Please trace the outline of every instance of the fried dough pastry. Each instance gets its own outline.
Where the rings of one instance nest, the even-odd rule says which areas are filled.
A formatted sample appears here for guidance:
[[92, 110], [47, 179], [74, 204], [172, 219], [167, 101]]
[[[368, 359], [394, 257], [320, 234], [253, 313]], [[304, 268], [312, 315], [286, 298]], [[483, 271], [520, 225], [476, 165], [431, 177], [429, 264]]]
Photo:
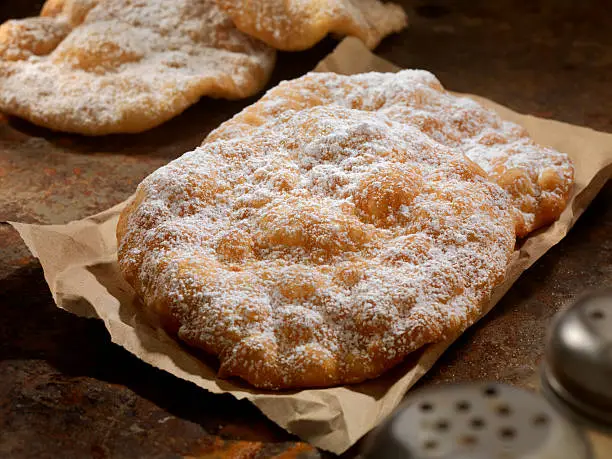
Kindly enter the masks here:
[[259, 91], [267, 80], [274, 64], [275, 50], [237, 30], [228, 16], [219, 9], [213, 0], [151, 0], [135, 2], [128, 0], [47, 0], [40, 17], [6, 21], [0, 28], [0, 110], [52, 129], [90, 135], [141, 132], [160, 124], [177, 115], [204, 95], [230, 99], [247, 97]]
[[253, 123], [263, 123], [288, 111], [300, 111], [316, 105], [336, 105], [384, 115], [392, 120], [416, 127], [433, 140], [463, 153], [487, 172], [490, 178], [504, 189], [511, 197], [517, 236], [524, 237], [530, 232], [555, 221], [566, 206], [573, 185], [574, 169], [569, 157], [552, 149], [535, 144], [522, 127], [502, 119], [470, 98], [456, 96], [446, 91], [432, 73], [420, 70], [405, 70], [398, 73], [368, 73], [348, 77], [339, 75], [314, 73], [275, 88], [264, 98], [270, 102], [251, 106], [212, 133], [205, 141], [213, 141], [239, 135]]
[[255, 37], [280, 50], [297, 51], [312, 47], [329, 33], [357, 37], [371, 49], [375, 48], [382, 39], [388, 35], [402, 30], [407, 24], [407, 17], [401, 6], [391, 3], [385, 4], [378, 0], [264, 0], [257, 1], [248, 0], [216, 0], [219, 6], [232, 17], [237, 27], [244, 32]]
[[[480, 167], [455, 149], [444, 145], [394, 115], [392, 108], [403, 103], [398, 93], [421, 80], [438, 90], [434, 80], [418, 72], [404, 72], [394, 75], [339, 76], [319, 73], [281, 84], [256, 103], [219, 127], [201, 146], [153, 173], [139, 185], [134, 201], [121, 215], [117, 229], [120, 269], [148, 308], [160, 314], [165, 327], [185, 342], [218, 357], [220, 377], [239, 376], [256, 387], [272, 389], [327, 386], [357, 382], [377, 376], [403, 360], [411, 351], [461, 332], [477, 319], [493, 288], [502, 280], [517, 238], [509, 196]], [[414, 89], [404, 97], [416, 97]]]

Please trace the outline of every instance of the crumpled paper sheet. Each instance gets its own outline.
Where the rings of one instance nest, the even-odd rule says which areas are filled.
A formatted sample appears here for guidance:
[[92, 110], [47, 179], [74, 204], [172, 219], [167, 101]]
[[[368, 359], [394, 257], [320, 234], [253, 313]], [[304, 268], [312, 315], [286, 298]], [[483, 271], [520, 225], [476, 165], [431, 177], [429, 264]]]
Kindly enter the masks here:
[[[428, 371], [454, 339], [428, 346], [410, 355], [405, 362], [379, 378], [357, 385], [324, 389], [275, 392], [257, 390], [238, 380], [218, 380], [213, 368], [197, 358], [185, 347], [172, 339], [141, 312], [131, 287], [122, 279], [117, 265], [115, 230], [119, 214], [125, 206], [125, 202], [99, 214], [64, 225], [35, 225], [12, 223], [31, 251], [41, 262], [46, 280], [58, 307], [81, 316], [103, 319], [113, 341], [146, 362], [214, 393], [230, 393], [238, 399], [246, 398], [258, 407], [264, 414], [284, 428], [316, 446], [337, 453], [343, 452], [392, 412], [409, 388]], [[476, 97], [480, 102], [498, 112], [501, 117], [522, 124], [538, 143], [549, 145], [570, 155], [576, 167], [576, 184], [572, 199], [559, 220], [549, 227], [532, 234], [515, 253], [505, 281], [494, 291], [485, 313], [489, 311], [524, 271], [548, 250], [561, 240], [612, 174], [612, 135], [562, 123], [519, 114], [485, 99]], [[349, 38], [342, 42], [335, 51], [319, 64], [316, 70], [350, 74], [368, 71], [398, 71], [394, 65], [371, 54], [358, 40]]]

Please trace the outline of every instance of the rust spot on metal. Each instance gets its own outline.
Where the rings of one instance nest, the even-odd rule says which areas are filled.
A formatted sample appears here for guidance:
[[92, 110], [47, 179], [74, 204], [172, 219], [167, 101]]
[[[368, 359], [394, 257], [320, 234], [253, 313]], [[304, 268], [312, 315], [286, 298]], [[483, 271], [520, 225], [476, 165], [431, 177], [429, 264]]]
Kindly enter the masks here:
[[21, 266], [25, 266], [31, 263], [35, 260], [35, 258], [31, 256], [28, 256], [20, 258], [14, 260], [14, 263]]
[[316, 452], [317, 450], [309, 444], [305, 443], [298, 443], [291, 447], [287, 450], [273, 457], [276, 459], [299, 459], [305, 453]]
[[213, 443], [209, 445], [200, 452], [193, 454], [182, 456], [186, 459], [254, 459], [259, 451], [261, 450], [264, 444], [261, 442], [254, 442], [230, 440], [224, 440], [218, 437], [216, 437]]

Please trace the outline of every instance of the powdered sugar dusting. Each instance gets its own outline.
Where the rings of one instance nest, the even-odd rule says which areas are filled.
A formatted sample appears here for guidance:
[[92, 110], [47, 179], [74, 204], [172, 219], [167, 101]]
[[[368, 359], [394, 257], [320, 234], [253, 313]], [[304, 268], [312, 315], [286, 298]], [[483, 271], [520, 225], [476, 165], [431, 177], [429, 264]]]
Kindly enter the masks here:
[[[314, 97], [319, 103], [332, 104], [385, 114], [389, 119], [415, 127], [435, 141], [459, 151], [475, 162], [510, 195], [513, 204], [517, 235], [522, 238], [532, 231], [556, 220], [566, 205], [573, 185], [573, 165], [567, 155], [536, 144], [528, 136], [525, 130], [516, 124], [501, 120], [498, 115], [468, 98], [455, 96], [445, 91], [433, 74], [421, 70], [405, 70], [397, 74], [369, 73], [352, 76], [348, 80], [345, 76], [326, 74], [312, 74], [304, 78], [297, 89], [293, 82], [286, 83], [291, 90], [299, 93], [300, 97], [284, 97], [283, 84], [273, 91], [274, 96], [262, 100], [263, 117], [279, 116], [289, 110], [300, 110], [311, 105]], [[238, 115], [234, 123], [224, 125], [208, 139], [217, 139], [227, 135], [241, 123], [244, 115]]]
[[378, 0], [262, 0], [257, 1], [243, 0], [216, 0], [220, 7], [231, 16], [238, 28], [248, 34], [258, 38], [277, 49], [292, 51], [301, 50], [312, 47], [329, 33], [359, 37], [370, 49], [374, 49], [385, 36], [403, 29], [407, 24], [407, 17], [401, 6], [393, 3], [384, 3]]
[[[502, 279], [515, 241], [514, 226], [508, 194], [489, 180], [483, 171], [458, 151], [438, 143], [418, 129], [395, 119], [391, 107], [372, 109], [380, 98], [380, 85], [365, 86], [363, 77], [312, 75], [279, 86], [214, 132], [202, 146], [153, 173], [139, 186], [135, 202], [122, 216], [118, 228], [119, 260], [122, 271], [147, 304], [177, 324], [178, 337], [219, 357], [221, 376], [238, 375], [258, 387], [275, 388], [319, 386], [356, 382], [379, 375], [417, 348], [459, 332], [474, 321], [493, 287]], [[411, 73], [389, 76], [396, 86], [406, 85]]]
[[155, 126], [178, 114], [204, 95], [229, 98], [247, 97], [257, 92], [265, 83], [274, 65], [274, 51], [262, 43], [238, 31], [233, 25], [230, 18], [219, 9], [213, 0], [180, 0], [169, 2], [154, 0], [135, 2], [124, 0], [67, 0], [59, 10], [51, 9], [56, 2], [47, 3], [42, 17], [8, 21], [0, 27], [0, 109], [53, 129], [96, 135], [117, 132], [139, 132]]

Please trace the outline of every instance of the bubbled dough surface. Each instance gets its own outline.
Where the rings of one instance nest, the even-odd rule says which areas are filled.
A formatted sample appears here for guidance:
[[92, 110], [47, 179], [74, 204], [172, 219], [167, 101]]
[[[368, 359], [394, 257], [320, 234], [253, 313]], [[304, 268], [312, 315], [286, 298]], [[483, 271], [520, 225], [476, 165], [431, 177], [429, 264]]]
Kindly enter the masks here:
[[[141, 183], [131, 206], [122, 214], [118, 227], [120, 268], [149, 308], [161, 313], [167, 327], [183, 340], [220, 358], [220, 376], [239, 376], [255, 386], [272, 389], [323, 386], [356, 382], [377, 376], [420, 347], [463, 330], [477, 318], [493, 287], [501, 281], [516, 241], [509, 195], [489, 179], [481, 168], [461, 154], [385, 113], [381, 90], [389, 97], [400, 87], [412, 88], [412, 95], [440, 89], [436, 80], [427, 72], [407, 71], [392, 75], [341, 76], [316, 73], [282, 84], [213, 132], [201, 146], [155, 172]], [[401, 103], [388, 101], [387, 108]]]
[[230, 15], [238, 28], [248, 34], [253, 36], [278, 49], [290, 51], [302, 50], [312, 47], [329, 33], [357, 37], [372, 50], [385, 36], [403, 29], [407, 24], [407, 17], [401, 6], [391, 3], [384, 3], [378, 0], [262, 0], [258, 1], [246, 0], [216, 0], [219, 6]]
[[383, 114], [392, 120], [415, 127], [433, 140], [464, 154], [488, 173], [489, 177], [508, 193], [512, 202], [517, 236], [524, 237], [529, 233], [556, 220], [567, 204], [574, 182], [573, 164], [567, 155], [534, 143], [523, 128], [511, 122], [504, 121], [496, 114], [469, 98], [458, 97], [444, 90], [439, 81], [429, 71], [402, 71], [398, 76], [388, 73], [367, 73], [347, 78], [340, 76], [311, 74], [297, 83], [276, 89], [274, 95], [295, 90], [298, 94], [278, 99], [264, 107], [258, 105], [248, 108], [235, 117], [235, 121], [223, 125], [208, 137], [208, 141], [240, 134], [243, 128], [257, 118], [265, 119], [278, 116], [287, 110], [300, 110], [314, 104], [336, 104], [365, 111]]
[[58, 130], [93, 135], [147, 130], [177, 115], [204, 95], [227, 98], [240, 98], [252, 95], [263, 87], [274, 65], [275, 53], [271, 48], [237, 30], [229, 17], [218, 8], [213, 0], [150, 0], [137, 2], [126, 0], [48, 0], [39, 17], [8, 21], [0, 26], [0, 110], [26, 119], [36, 124]]

